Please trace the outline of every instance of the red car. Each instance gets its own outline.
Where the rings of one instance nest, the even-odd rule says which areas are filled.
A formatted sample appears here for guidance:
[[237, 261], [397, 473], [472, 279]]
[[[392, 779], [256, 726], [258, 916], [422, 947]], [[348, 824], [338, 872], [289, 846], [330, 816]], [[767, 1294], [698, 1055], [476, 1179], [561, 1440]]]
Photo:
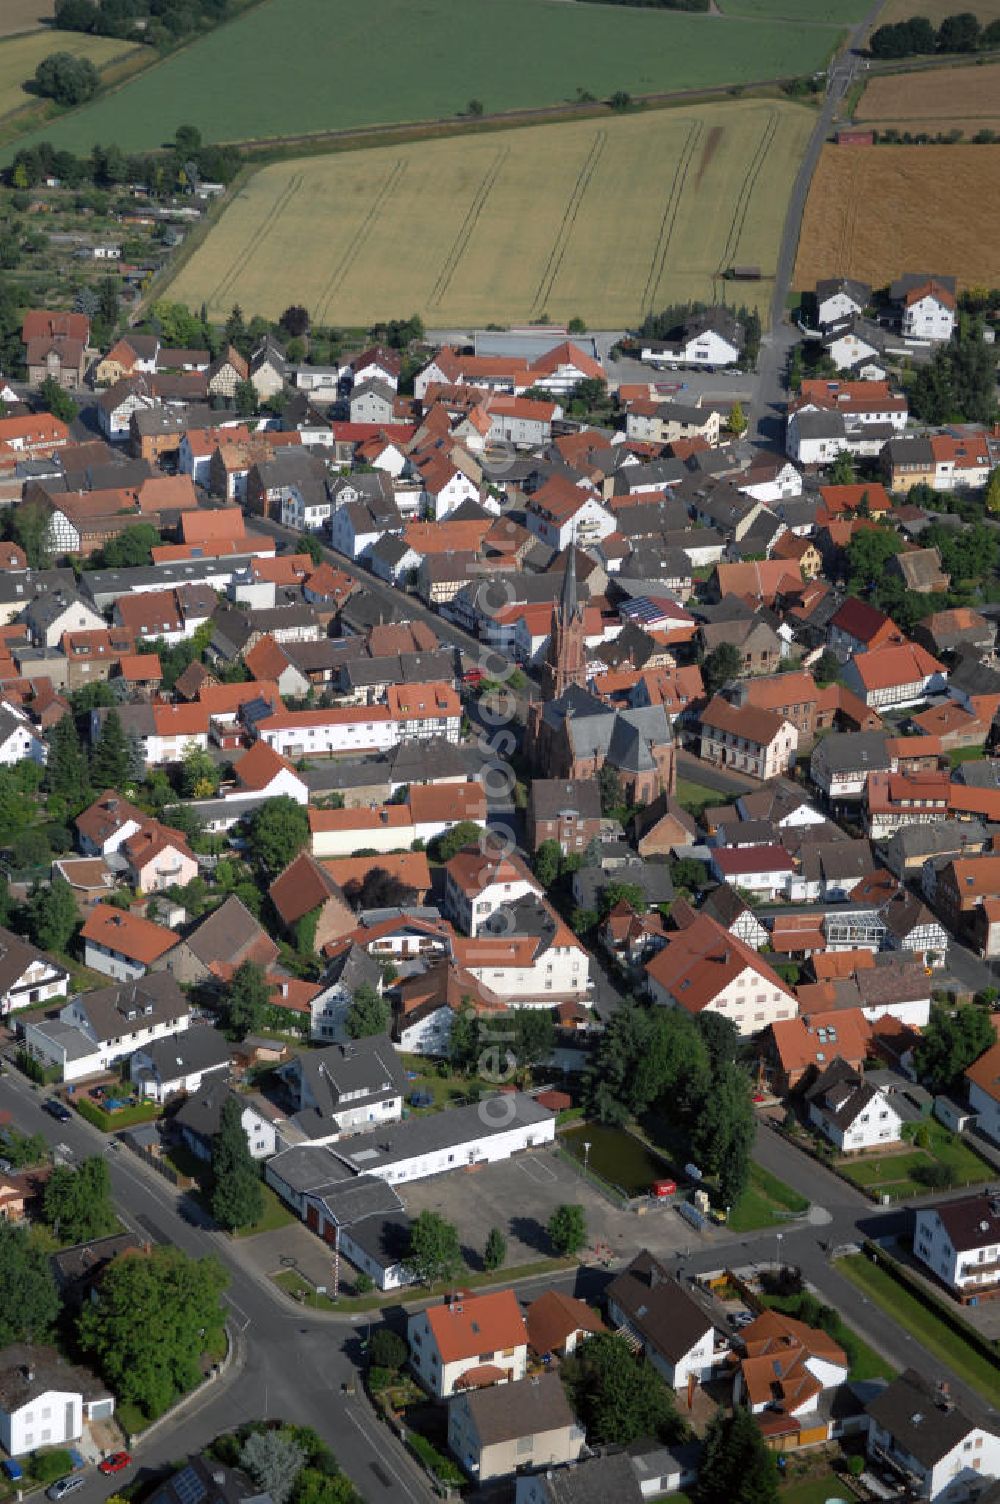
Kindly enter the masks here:
[[105, 1475], [114, 1474], [124, 1470], [131, 1464], [132, 1459], [129, 1453], [125, 1451], [118, 1451], [103, 1459], [98, 1465], [98, 1471]]

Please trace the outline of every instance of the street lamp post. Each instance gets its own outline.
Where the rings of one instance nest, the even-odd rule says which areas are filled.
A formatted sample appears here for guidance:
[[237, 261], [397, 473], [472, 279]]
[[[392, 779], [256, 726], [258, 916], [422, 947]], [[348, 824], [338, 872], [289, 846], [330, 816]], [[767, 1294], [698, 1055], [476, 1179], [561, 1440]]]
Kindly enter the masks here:
[[777, 1255], [776, 1262], [778, 1271], [780, 1272], [781, 1266], [781, 1246], [783, 1234], [779, 1232], [776, 1235], [776, 1251]]
[[583, 1145], [584, 1155], [584, 1164], [585, 1174], [588, 1174], [589, 1164], [589, 1152], [592, 1144], [588, 1141], [584, 1141]]

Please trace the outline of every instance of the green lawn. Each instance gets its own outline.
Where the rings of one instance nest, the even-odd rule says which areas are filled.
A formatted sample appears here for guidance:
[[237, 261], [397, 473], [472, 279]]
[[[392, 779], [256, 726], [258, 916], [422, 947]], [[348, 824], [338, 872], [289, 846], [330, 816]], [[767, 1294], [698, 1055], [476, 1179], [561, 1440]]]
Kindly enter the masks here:
[[991, 1178], [994, 1173], [990, 1165], [976, 1154], [961, 1137], [950, 1132], [937, 1122], [929, 1121], [926, 1125], [930, 1132], [931, 1142], [927, 1149], [913, 1148], [910, 1152], [883, 1155], [841, 1162], [838, 1167], [845, 1176], [860, 1188], [899, 1199], [927, 1193], [932, 1187], [921, 1174], [936, 1161], [950, 1167], [954, 1175], [953, 1185], [958, 1186], [976, 1184]]
[[728, 803], [726, 795], [720, 791], [684, 778], [678, 778], [676, 797], [681, 806], [696, 818], [699, 818], [703, 810], [707, 807]]
[[951, 768], [966, 762], [983, 760], [985, 756], [984, 746], [980, 744], [976, 746], [954, 749], [948, 754], [949, 764]]
[[782, 1486], [779, 1492], [779, 1504], [825, 1504], [828, 1499], [853, 1497], [842, 1477], [827, 1469], [820, 1475]]
[[[506, 0], [501, 14], [489, 0], [425, 0], [417, 7], [400, 0], [372, 0], [362, 9], [345, 0], [269, 0], [216, 29], [113, 92], [28, 136], [86, 153], [97, 142], [115, 142], [128, 152], [157, 148], [183, 123], [195, 125], [209, 141], [226, 141], [320, 132], [378, 123], [454, 118], [476, 97], [487, 113], [563, 103], [586, 91], [600, 99], [622, 89], [637, 95], [802, 75], [824, 67], [843, 34], [837, 25], [796, 24], [785, 19], [727, 18], [632, 7], [564, 4], [556, 0]], [[267, 88], [247, 88], [262, 59], [267, 59]], [[838, 9], [853, 0], [823, 0]]]
[[[399, 1058], [406, 1071], [414, 1074], [415, 1079], [405, 1081], [405, 1101], [409, 1111], [418, 1115], [434, 1110], [457, 1105], [466, 1105], [469, 1101], [478, 1099], [478, 1084], [476, 1080], [448, 1071], [444, 1074], [439, 1073], [436, 1064], [425, 1056], [401, 1054]], [[408, 1105], [411, 1094], [417, 1091], [427, 1093], [433, 1098], [432, 1107], [414, 1109]]]
[[1000, 1366], [992, 1363], [963, 1340], [940, 1316], [926, 1307], [888, 1272], [860, 1253], [840, 1259], [835, 1267], [855, 1285], [864, 1291], [899, 1325], [918, 1339], [927, 1350], [949, 1366], [955, 1373], [994, 1405], [1000, 1402]]
[[759, 1165], [751, 1163], [749, 1188], [731, 1212], [728, 1224], [733, 1231], [741, 1233], [786, 1224], [790, 1214], [805, 1212], [809, 1204], [807, 1200]]
[[264, 1232], [273, 1231], [300, 1220], [285, 1205], [269, 1185], [264, 1184], [262, 1188], [264, 1200], [264, 1206], [261, 1218], [249, 1227], [236, 1231], [235, 1236], [241, 1238], [249, 1237]]

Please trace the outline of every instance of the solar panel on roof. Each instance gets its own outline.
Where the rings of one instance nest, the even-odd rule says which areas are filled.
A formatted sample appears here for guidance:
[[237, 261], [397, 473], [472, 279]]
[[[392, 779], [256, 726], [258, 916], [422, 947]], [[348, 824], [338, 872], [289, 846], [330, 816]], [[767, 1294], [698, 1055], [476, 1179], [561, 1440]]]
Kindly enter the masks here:
[[173, 1480], [173, 1489], [181, 1504], [200, 1504], [206, 1496], [206, 1487], [202, 1480], [193, 1468], [189, 1466], [184, 1468]]

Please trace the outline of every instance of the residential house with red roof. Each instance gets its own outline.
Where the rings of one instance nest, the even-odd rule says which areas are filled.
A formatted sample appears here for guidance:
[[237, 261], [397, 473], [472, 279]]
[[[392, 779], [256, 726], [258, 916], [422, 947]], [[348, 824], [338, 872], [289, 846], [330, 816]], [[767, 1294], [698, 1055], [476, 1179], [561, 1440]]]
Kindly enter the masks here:
[[733, 1369], [733, 1405], [743, 1405], [755, 1416], [767, 1445], [783, 1452], [791, 1448], [818, 1444], [834, 1435], [834, 1422], [828, 1409], [819, 1409], [824, 1392], [839, 1388], [848, 1379], [849, 1361], [842, 1347], [825, 1332], [774, 1310], [765, 1310], [734, 1336], [735, 1350], [730, 1357]]
[[89, 318], [84, 314], [30, 309], [24, 316], [21, 334], [30, 385], [38, 388], [49, 376], [69, 391], [82, 387], [90, 330]]
[[575, 542], [582, 549], [597, 543], [615, 531], [616, 521], [599, 496], [589, 487], [576, 484], [566, 475], [553, 475], [527, 499], [525, 520], [528, 530], [550, 548], [561, 552]]
[[543, 1358], [546, 1354], [570, 1357], [588, 1336], [607, 1330], [598, 1314], [583, 1301], [556, 1290], [548, 1290], [529, 1304], [526, 1313], [526, 1323], [529, 1348], [536, 1357]]
[[853, 657], [843, 668], [842, 676], [848, 688], [870, 707], [881, 710], [912, 705], [947, 688], [948, 669], [918, 644], [907, 641], [900, 644], [882, 647]]
[[786, 773], [793, 765], [799, 741], [799, 731], [795, 724], [781, 714], [752, 704], [734, 705], [720, 695], [715, 695], [700, 715], [700, 757], [714, 766], [729, 767], [762, 780]]
[[788, 895], [790, 884], [796, 870], [795, 862], [782, 845], [750, 845], [746, 846], [721, 846], [713, 848], [711, 860], [711, 871], [718, 881], [727, 883], [767, 901]]
[[994, 1144], [1000, 1145], [1000, 1041], [991, 1046], [967, 1068], [964, 1074], [968, 1085], [969, 1105], [977, 1115], [977, 1129], [988, 1136]]
[[351, 933], [357, 925], [357, 918], [345, 898], [342, 885], [328, 869], [306, 852], [301, 852], [274, 880], [268, 890], [269, 897], [286, 931], [293, 936], [301, 920], [315, 916], [314, 947], [317, 952]]
[[407, 1321], [411, 1368], [420, 1383], [436, 1398], [443, 1399], [462, 1389], [512, 1382], [525, 1378], [527, 1359], [527, 1328], [516, 1296], [511, 1288], [479, 1295], [453, 1296], [450, 1300], [411, 1315]]
[[858, 655], [881, 647], [905, 642], [904, 634], [888, 616], [877, 608], [850, 595], [831, 617], [827, 632], [827, 645], [842, 658]]
[[[901, 331], [904, 337], [919, 342], [936, 342], [949, 340], [954, 330], [957, 314], [956, 292], [953, 278], [941, 279], [929, 276], [904, 289], [901, 300], [898, 295], [900, 290], [899, 284], [893, 284], [892, 297], [901, 307]], [[901, 283], [910, 279], [903, 278]]]
[[177, 831], [154, 820], [147, 820], [139, 831], [127, 837], [119, 848], [126, 861], [126, 875], [131, 885], [140, 893], [158, 892], [174, 886], [184, 887], [198, 874], [197, 860], [183, 836]]
[[669, 937], [668, 944], [648, 961], [645, 968], [649, 995], [655, 1003], [682, 1008], [695, 1016], [708, 1009], [731, 1019], [743, 1037], [759, 1033], [777, 1021], [797, 1017], [798, 1000], [759, 953], [704, 914], [695, 914], [689, 924]]
[[290, 761], [263, 742], [257, 741], [236, 760], [233, 766], [234, 786], [226, 790], [224, 797], [231, 800], [269, 798], [286, 796], [303, 805], [308, 804], [309, 793], [307, 784]]
[[462, 933], [474, 937], [497, 909], [511, 905], [528, 896], [541, 896], [543, 890], [520, 857], [513, 853], [503, 855], [488, 846], [484, 849], [468, 847], [457, 853], [445, 866], [444, 912]]
[[89, 968], [119, 981], [137, 979], [145, 975], [152, 965], [178, 944], [178, 936], [165, 927], [123, 909], [99, 903], [89, 909], [81, 933], [84, 944], [84, 961]]
[[[836, 1056], [840, 1058], [859, 1071], [871, 1052], [872, 1026], [860, 1008], [836, 1007], [829, 1010], [804, 1013], [799, 1017], [777, 1021], [769, 1027], [760, 1049], [775, 1092], [783, 1096], [816, 1078]], [[874, 963], [870, 953], [862, 952], [866, 959]], [[823, 952], [813, 959], [819, 962]]]

